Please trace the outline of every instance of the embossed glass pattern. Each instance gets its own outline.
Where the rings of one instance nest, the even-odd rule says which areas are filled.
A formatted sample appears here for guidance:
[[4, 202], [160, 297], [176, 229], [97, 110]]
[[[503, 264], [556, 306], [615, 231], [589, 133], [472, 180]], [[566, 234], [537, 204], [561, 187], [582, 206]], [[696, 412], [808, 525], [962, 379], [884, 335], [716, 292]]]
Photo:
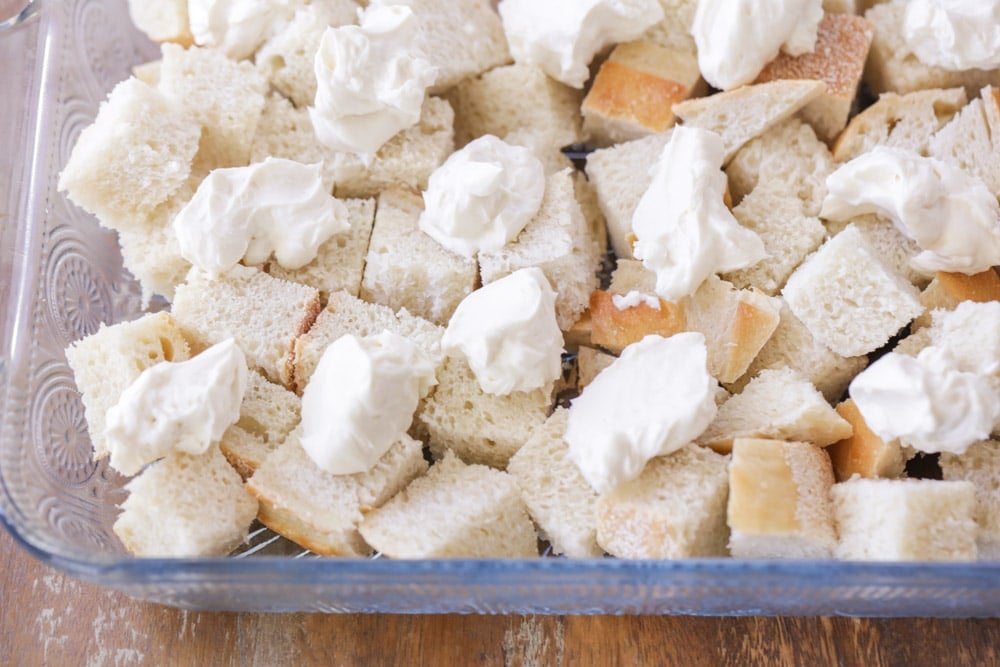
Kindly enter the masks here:
[[56, 178], [79, 132], [94, 118], [99, 103], [115, 83], [129, 75], [131, 64], [157, 57], [157, 49], [134, 31], [127, 16], [125, 0], [36, 0], [15, 20], [0, 24], [0, 105], [0, 152], [10, 177], [0, 180], [0, 465], [0, 518], [13, 535], [38, 558], [75, 575], [139, 597], [177, 606], [206, 609], [437, 612], [644, 613], [742, 614], [995, 615], [1000, 611], [1000, 564], [884, 564], [707, 560], [632, 562], [608, 559], [580, 561], [552, 558], [524, 561], [470, 560], [436, 561], [347, 560], [316, 558], [261, 528], [235, 558], [189, 559], [137, 559], [126, 556], [110, 529], [123, 496], [122, 479], [103, 465], [93, 463], [81, 404], [63, 353], [65, 345], [95, 331], [100, 323], [131, 319], [140, 313], [140, 291], [122, 267], [115, 237], [56, 192]]

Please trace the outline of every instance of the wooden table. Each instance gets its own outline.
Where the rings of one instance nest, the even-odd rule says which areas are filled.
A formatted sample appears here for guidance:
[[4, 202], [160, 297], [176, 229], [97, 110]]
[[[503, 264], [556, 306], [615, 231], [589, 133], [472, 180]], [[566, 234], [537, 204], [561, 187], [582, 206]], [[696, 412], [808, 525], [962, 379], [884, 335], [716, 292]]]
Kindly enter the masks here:
[[312, 662], [327, 665], [446, 665], [471, 664], [496, 665], [730, 664], [881, 665], [1000, 665], [1000, 620], [899, 620], [655, 617], [427, 616], [199, 613], [182, 611], [143, 602], [67, 577], [33, 560], [0, 528], [0, 665], [287, 665]]

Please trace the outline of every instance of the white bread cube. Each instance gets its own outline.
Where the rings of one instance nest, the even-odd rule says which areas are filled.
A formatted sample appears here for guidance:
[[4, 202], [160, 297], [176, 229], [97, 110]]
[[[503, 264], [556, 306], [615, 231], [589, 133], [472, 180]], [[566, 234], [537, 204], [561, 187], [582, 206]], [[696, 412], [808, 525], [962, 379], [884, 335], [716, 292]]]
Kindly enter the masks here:
[[729, 531], [725, 520], [729, 485], [728, 472], [729, 457], [695, 445], [689, 445], [669, 455], [655, 458], [647, 463], [639, 477], [619, 485], [601, 496], [597, 504], [597, 541], [608, 553], [621, 558], [645, 558], [666, 559], [726, 556]]
[[616, 358], [615, 356], [590, 347], [581, 346], [577, 351], [578, 387], [580, 391], [590, 384], [597, 375], [613, 363]]
[[913, 285], [920, 288], [928, 284], [931, 276], [916, 270], [909, 261], [921, 252], [919, 245], [902, 232], [887, 218], [874, 214], [865, 214], [846, 221], [827, 221], [826, 228], [831, 236], [838, 234], [849, 225], [855, 226], [876, 256], [890, 269], [896, 274], [904, 278]]
[[187, 49], [175, 44], [165, 43], [162, 47], [159, 90], [183, 107], [187, 114], [204, 127], [199, 148], [200, 157], [213, 168], [244, 166], [249, 163], [252, 144], [264, 105], [268, 85], [266, 79], [248, 62], [237, 62], [228, 58], [220, 51], [195, 47]]
[[[605, 217], [601, 210], [596, 188], [589, 180], [584, 172], [573, 170], [571, 174], [573, 179], [576, 198], [587, 224], [588, 234], [596, 246], [596, 255], [602, 259], [608, 254], [608, 233]], [[546, 172], [547, 177], [568, 167], [572, 167], [571, 163], [563, 164], [558, 168]], [[560, 151], [559, 155], [568, 161]]]
[[670, 131], [623, 143], [609, 148], [597, 150], [587, 156], [586, 173], [596, 190], [599, 203], [606, 220], [609, 240], [618, 260], [633, 258], [632, 245], [632, 218], [640, 200], [653, 181], [649, 170], [659, 159], [670, 138]]
[[905, 149], [926, 155], [932, 136], [946, 124], [968, 101], [964, 88], [958, 88], [921, 90], [901, 95], [889, 92], [883, 93], [876, 102], [852, 118], [833, 146], [833, 157], [838, 162], [846, 162], [880, 145]]
[[161, 295], [168, 301], [172, 301], [176, 287], [184, 281], [192, 266], [181, 254], [177, 237], [169, 223], [174, 213], [181, 208], [174, 205], [173, 200], [169, 200], [162, 209], [157, 209], [149, 227], [145, 229], [137, 229], [119, 230], [118, 237], [124, 267], [141, 283], [144, 304], [148, 305], [152, 297], [157, 294]]
[[332, 292], [345, 291], [355, 296], [359, 295], [375, 214], [375, 199], [349, 199], [343, 201], [348, 211], [350, 230], [334, 235], [319, 247], [316, 258], [304, 266], [297, 269], [286, 269], [273, 260], [266, 266], [266, 271], [274, 277], [311, 286], [319, 290], [321, 300], [325, 303]]
[[194, 40], [190, 30], [187, 0], [162, 0], [154, 3], [147, 0], [128, 0], [128, 9], [130, 17], [135, 26], [155, 42], [175, 42], [184, 46], [191, 46]]
[[361, 534], [369, 544], [384, 555], [394, 558], [530, 558], [538, 556], [537, 537], [515, 481], [506, 473], [478, 465], [465, 465], [455, 456], [448, 456], [435, 464], [425, 476], [417, 479], [398, 495], [383, 506], [369, 513], [359, 527]]
[[596, 543], [596, 510], [598, 495], [583, 477], [579, 469], [568, 457], [568, 445], [564, 439], [568, 412], [560, 407], [541, 425], [534, 430], [528, 440], [509, 461], [507, 471], [517, 484], [529, 513], [544, 538], [548, 540], [554, 553], [578, 558], [602, 556], [603, 551]]
[[169, 313], [145, 314], [138, 319], [109, 326], [101, 325], [97, 332], [70, 345], [66, 350], [66, 357], [82, 399], [95, 459], [106, 457], [109, 452], [104, 435], [107, 411], [118, 403], [122, 393], [146, 369], [165, 361], [184, 361], [190, 358], [191, 350], [178, 325]]
[[697, 0], [659, 0], [664, 16], [663, 20], [649, 28], [640, 39], [668, 48], [686, 51], [692, 54], [696, 54], [696, 46], [691, 33], [691, 28], [697, 4]]
[[504, 396], [484, 393], [475, 375], [464, 359], [448, 356], [437, 373], [438, 385], [417, 416], [429, 435], [429, 447], [436, 458], [441, 458], [449, 450], [456, 454], [465, 462], [483, 464], [502, 469], [506, 467], [511, 457], [528, 441], [533, 431], [545, 421], [553, 406], [553, 388], [549, 386], [527, 392], [513, 392]]
[[259, 373], [251, 371], [247, 388], [240, 407], [239, 420], [227, 430], [220, 444], [223, 453], [245, 480], [263, 463], [264, 459], [284, 441], [299, 423], [301, 419], [301, 399], [294, 393], [268, 380]]
[[809, 381], [792, 368], [764, 370], [747, 384], [741, 393], [733, 395], [720, 408], [716, 417], [696, 442], [722, 452], [729, 452], [737, 438], [767, 438], [781, 440], [806, 442], [823, 447], [849, 437], [852, 432], [851, 424], [838, 415]]
[[256, 269], [239, 266], [216, 278], [201, 270], [192, 269], [185, 283], [177, 287], [172, 310], [175, 319], [194, 349], [198, 351], [232, 337], [243, 351], [251, 368], [258, 369], [275, 382], [291, 387], [293, 362], [292, 353], [295, 339], [310, 328], [320, 311], [319, 292], [313, 288], [275, 278]]
[[455, 146], [459, 149], [477, 137], [490, 134], [506, 140], [511, 133], [518, 132], [535, 134], [537, 144], [559, 148], [578, 143], [584, 139], [580, 109], [582, 93], [550, 78], [536, 65], [515, 64], [490, 70], [478, 77], [467, 79], [458, 84], [445, 95], [455, 110]]
[[[981, 89], [979, 98], [971, 101], [931, 138], [929, 149], [930, 156], [951, 164], [982, 180], [994, 195], [1000, 194], [1000, 98], [1000, 89], [991, 86]], [[1000, 68], [997, 72], [1000, 79]]]
[[792, 80], [785, 79], [743, 86], [706, 97], [690, 99], [674, 105], [673, 111], [687, 125], [713, 131], [721, 136], [725, 147], [725, 161], [728, 162], [740, 147], [796, 113], [808, 104], [821, 97], [826, 88], [824, 82], [813, 80]]
[[151, 217], [156, 209], [181, 187], [189, 177], [201, 134], [200, 124], [186, 115], [183, 109], [160, 92], [137, 79], [133, 78], [118, 84], [101, 105], [94, 123], [82, 131], [60, 176], [58, 187], [76, 204], [97, 217], [102, 226], [118, 229], [131, 228]]
[[383, 191], [379, 197], [360, 290], [361, 299], [388, 306], [394, 310], [405, 308], [415, 315], [445, 326], [461, 301], [476, 288], [477, 266], [474, 260], [459, 255], [443, 247], [418, 227], [418, 220], [424, 208], [424, 201], [419, 193], [408, 189], [394, 188]]
[[974, 518], [976, 509], [976, 487], [971, 481], [855, 479], [834, 485], [831, 492], [839, 537], [835, 557], [847, 560], [912, 561], [973, 560], [977, 558], [977, 525]]
[[316, 465], [301, 446], [301, 433], [297, 429], [268, 457], [247, 482], [247, 488], [260, 502], [258, 519], [269, 528], [315, 553], [323, 555], [360, 557], [369, 555], [373, 551], [358, 534], [358, 527], [367, 513], [381, 506], [427, 469], [420, 443], [406, 436], [392, 445], [373, 468], [364, 472], [347, 475], [335, 475], [324, 471]]
[[978, 526], [977, 541], [978, 558], [982, 559], [995, 560], [1000, 558], [1000, 496], [997, 491], [1000, 487], [1000, 441], [990, 440], [973, 444], [962, 456], [944, 452], [939, 459], [944, 481], [967, 481], [975, 484], [976, 506], [974, 517]]
[[828, 241], [799, 267], [787, 281], [782, 294], [791, 310], [817, 340], [842, 356], [862, 355], [879, 348], [923, 310], [917, 289], [903, 278], [887, 267], [871, 248], [856, 226], [849, 226]]
[[444, 330], [438, 326], [403, 310], [396, 313], [388, 307], [363, 301], [345, 292], [336, 292], [331, 294], [325, 307], [308, 331], [297, 338], [294, 347], [294, 389], [300, 396], [304, 390], [327, 346], [346, 334], [352, 334], [358, 337], [373, 336], [386, 331], [408, 338], [437, 364], [442, 361], [441, 342]]
[[263, 462], [270, 453], [277, 447], [277, 443], [267, 443], [258, 435], [250, 432], [237, 425], [232, 425], [226, 430], [218, 444], [220, 450], [227, 461], [243, 480], [247, 480]]
[[828, 402], [836, 402], [843, 395], [854, 376], [866, 367], [868, 361], [865, 356], [844, 357], [835, 353], [815, 339], [809, 331], [782, 300], [779, 325], [754, 359], [743, 376], [727, 387], [733, 391], [741, 391], [750, 380], [766, 369], [781, 369], [786, 367], [796, 370], [822, 393]]
[[726, 520], [731, 531], [729, 546], [732, 556], [739, 558], [827, 558], [831, 556], [837, 541], [829, 492], [834, 481], [829, 458], [824, 451], [808, 443], [761, 439], [740, 438], [735, 441], [729, 469], [729, 494]]
[[973, 275], [950, 272], [937, 272], [932, 280], [921, 293], [920, 299], [925, 309], [924, 313], [914, 321], [913, 328], [923, 327], [930, 324], [933, 310], [953, 310], [961, 303], [965, 301], [981, 302], [1000, 301], [1000, 273], [991, 268]]
[[855, 475], [864, 478], [898, 478], [903, 476], [906, 460], [899, 440], [885, 441], [871, 431], [853, 400], [847, 399], [836, 406], [836, 412], [852, 426], [852, 436], [833, 444], [826, 448], [831, 460], [837, 482], [847, 481]]
[[246, 539], [249, 528], [257, 513], [257, 502], [244, 488], [242, 480], [215, 446], [200, 455], [176, 452], [148, 466], [125, 486], [129, 494], [113, 527], [115, 533], [130, 552], [138, 556], [151, 557], [225, 556]]
[[548, 176], [540, 209], [515, 240], [496, 251], [479, 253], [479, 269], [483, 286], [507, 276], [522, 268], [537, 267], [541, 269], [557, 292], [555, 304], [557, 321], [562, 330], [568, 330], [587, 307], [591, 291], [598, 286], [597, 272], [600, 267], [600, 243], [584, 216], [576, 198], [574, 182], [569, 169]]

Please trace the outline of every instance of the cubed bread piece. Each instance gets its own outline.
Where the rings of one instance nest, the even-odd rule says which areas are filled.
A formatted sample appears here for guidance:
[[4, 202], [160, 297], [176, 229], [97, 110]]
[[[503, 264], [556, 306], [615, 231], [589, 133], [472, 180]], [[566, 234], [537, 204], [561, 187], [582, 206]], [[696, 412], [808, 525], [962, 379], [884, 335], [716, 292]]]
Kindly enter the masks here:
[[600, 267], [600, 245], [582, 212], [576, 197], [574, 182], [569, 169], [548, 176], [543, 200], [538, 212], [515, 239], [497, 251], [480, 253], [478, 257], [481, 280], [484, 285], [505, 277], [522, 268], [537, 267], [541, 269], [557, 292], [555, 304], [557, 321], [562, 330], [568, 330], [587, 307], [591, 293], [598, 285], [597, 271]]
[[483, 464], [502, 469], [506, 467], [509, 460], [527, 441], [536, 427], [545, 421], [553, 406], [553, 388], [549, 386], [527, 392], [515, 392], [505, 395], [496, 395], [483, 392], [479, 382], [465, 360], [457, 357], [447, 357], [437, 374], [438, 384], [434, 392], [426, 401], [422, 410], [418, 410], [417, 418], [425, 427], [429, 437], [429, 446], [435, 457], [440, 458], [449, 450], [455, 453], [465, 462]]
[[254, 268], [239, 266], [216, 278], [195, 268], [188, 275], [187, 282], [177, 287], [173, 304], [172, 313], [194, 350], [198, 351], [232, 337], [243, 351], [251, 367], [260, 370], [271, 380], [290, 387], [292, 378], [293, 346], [296, 338], [310, 328], [320, 311], [319, 292], [313, 288], [272, 277]]
[[369, 6], [405, 5], [412, 8], [417, 25], [414, 45], [438, 72], [429, 92], [441, 93], [463, 80], [512, 61], [500, 18], [489, 0], [369, 0]]
[[782, 52], [764, 68], [757, 78], [757, 82], [791, 79], [813, 79], [825, 83], [825, 92], [802, 109], [801, 116], [812, 125], [821, 139], [830, 143], [844, 129], [863, 73], [873, 35], [873, 26], [863, 17], [843, 14], [826, 14], [819, 23], [815, 47], [810, 51], [794, 57]]
[[309, 164], [324, 163], [324, 180], [334, 187], [336, 196], [343, 198], [362, 198], [375, 197], [384, 189], [395, 186], [425, 189], [430, 175], [453, 151], [453, 113], [449, 104], [440, 98], [427, 97], [422, 108], [420, 121], [415, 125], [398, 133], [382, 146], [367, 165], [356, 155], [330, 150], [317, 141], [307, 108], [296, 109], [290, 102], [279, 95], [271, 95], [267, 101], [253, 145], [252, 162], [260, 162], [270, 156], [290, 159]]
[[600, 67], [582, 104], [585, 131], [592, 145], [606, 146], [664, 131], [674, 124], [675, 117], [671, 109], [673, 104], [700, 94], [704, 88], [695, 54], [687, 50], [670, 49], [647, 42], [636, 41], [617, 45]]
[[309, 4], [298, 8], [291, 21], [264, 43], [257, 51], [254, 58], [255, 65], [273, 88], [289, 99], [300, 109], [313, 104], [317, 87], [314, 64], [323, 34], [327, 27], [337, 27], [357, 23], [358, 4], [353, 0], [314, 0]]
[[146, 369], [164, 361], [185, 361], [191, 357], [190, 348], [174, 318], [169, 313], [145, 314], [138, 319], [109, 326], [101, 325], [97, 332], [70, 345], [66, 351], [66, 357], [81, 396], [95, 459], [104, 458], [109, 452], [104, 436], [107, 410], [118, 403], [122, 393]]
[[920, 295], [920, 300], [925, 309], [924, 313], [914, 321], [914, 328], [930, 325], [932, 310], [953, 310], [961, 303], [965, 301], [979, 302], [1000, 301], [1000, 274], [992, 268], [973, 275], [948, 272], [938, 272]]
[[[589, 180], [584, 172], [575, 170], [570, 173], [573, 180], [576, 198], [587, 224], [588, 234], [596, 246], [596, 255], [603, 261], [608, 251], [608, 235], [605, 217], [601, 210], [596, 188]], [[559, 169], [546, 170], [546, 176], [551, 175], [573, 165], [571, 163], [561, 165]], [[559, 155], [566, 159], [560, 151]]]
[[992, 440], [972, 444], [962, 456], [944, 452], [939, 459], [944, 481], [967, 481], [975, 484], [976, 506], [974, 517], [978, 526], [977, 543], [978, 558], [986, 560], [995, 560], [1000, 558], [1000, 490], [1000, 441]]
[[805, 202], [793, 193], [788, 193], [788, 184], [775, 179], [761, 181], [732, 211], [735, 218], [742, 226], [755, 232], [763, 242], [768, 257], [756, 264], [746, 268], [724, 274], [723, 278], [738, 288], [754, 288], [767, 295], [773, 296], [783, 287], [788, 277], [808, 255], [819, 247], [826, 235], [826, 228], [818, 218], [805, 213]]
[[810, 382], [794, 369], [764, 370], [746, 385], [742, 392], [733, 396], [721, 406], [715, 419], [697, 440], [699, 444], [710, 446], [717, 451], [727, 452], [732, 449], [734, 441], [740, 438], [770, 438], [782, 440], [807, 442], [823, 447], [848, 437], [852, 434], [851, 424], [837, 414]]
[[212, 447], [199, 456], [176, 452], [148, 466], [125, 486], [130, 496], [121, 504], [122, 510], [113, 527], [114, 532], [132, 554], [145, 557], [185, 557], [226, 555], [246, 539], [249, 528], [257, 513], [257, 501], [245, 490], [241, 477], [228, 463], [217, 447]]
[[809, 443], [740, 438], [735, 441], [729, 469], [729, 492], [727, 512], [727, 522], [731, 532], [729, 546], [732, 556], [739, 558], [829, 558], [837, 543], [830, 497], [830, 490], [834, 480], [829, 458], [825, 452]]
[[983, 85], [1000, 85], [1000, 70], [985, 70], [973, 69], [957, 71], [949, 70], [921, 62], [908, 46], [903, 35], [904, 14], [908, 0], [893, 0], [876, 4], [865, 13], [865, 17], [873, 24], [875, 31], [865, 72], [864, 79], [873, 93], [878, 94], [887, 91], [905, 93], [925, 89], [964, 87], [970, 96], [974, 95]]
[[739, 204], [745, 196], [762, 184], [776, 185], [789, 195], [796, 195], [803, 203], [803, 213], [808, 216], [818, 216], [827, 193], [826, 179], [834, 170], [834, 161], [827, 146], [817, 138], [811, 126], [794, 117], [775, 126], [749, 142], [740, 149], [726, 167], [732, 201]]
[[247, 480], [277, 446], [265, 442], [260, 436], [246, 430], [234, 424], [226, 430], [218, 444], [220, 450], [228, 462], [243, 480]]
[[890, 269], [896, 274], [904, 278], [919, 289], [927, 284], [931, 276], [919, 271], [912, 266], [910, 260], [921, 252], [919, 245], [896, 227], [888, 218], [875, 214], [864, 214], [845, 221], [826, 221], [826, 229], [831, 236], [838, 234], [849, 225], [853, 225], [860, 233], [876, 256]]
[[129, 0], [128, 9], [130, 17], [135, 26], [155, 42], [173, 42], [186, 46], [193, 44], [193, 37], [190, 30], [187, 0], [169, 0], [154, 2], [147, 0]]
[[891, 92], [883, 93], [876, 102], [852, 118], [833, 146], [834, 159], [839, 162], [846, 162], [880, 145], [904, 149], [927, 155], [932, 136], [953, 118], [968, 101], [964, 88], [922, 90], [900, 95]]
[[510, 133], [528, 131], [537, 136], [539, 142], [558, 148], [578, 143], [584, 139], [580, 110], [582, 92], [549, 78], [537, 65], [515, 64], [493, 69], [477, 77], [461, 81], [445, 95], [455, 110], [455, 144], [458, 149], [476, 138], [489, 134], [506, 140]]
[[923, 349], [933, 344], [930, 333], [929, 327], [925, 326], [914, 331], [909, 335], [901, 339], [892, 349], [892, 351], [914, 357], [918, 356]]
[[568, 412], [564, 409], [558, 409], [545, 422], [534, 430], [526, 443], [510, 460], [507, 471], [517, 484], [530, 516], [538, 527], [544, 539], [549, 541], [554, 553], [579, 558], [600, 556], [604, 552], [596, 543], [596, 518], [597, 494], [582, 475], [579, 469], [568, 457], [568, 445], [563, 438], [566, 428]]
[[637, 291], [641, 293], [655, 294], [656, 276], [654, 272], [646, 268], [639, 260], [619, 258], [612, 273], [609, 288], [610, 293], [626, 294], [631, 291]]
[[787, 281], [782, 294], [791, 310], [817, 340], [842, 356], [862, 355], [879, 348], [923, 310], [917, 289], [885, 265], [872, 249], [856, 226], [849, 226], [825, 243], [798, 268]]
[[118, 237], [124, 267], [139, 281], [142, 291], [143, 304], [147, 307], [154, 295], [159, 295], [172, 302], [176, 286], [182, 283], [192, 265], [181, 255], [179, 244], [172, 228], [168, 225], [152, 227], [147, 230], [119, 230]]
[[355, 296], [359, 294], [375, 216], [375, 199], [349, 199], [343, 201], [347, 209], [350, 227], [348, 231], [334, 235], [318, 248], [317, 255], [313, 261], [298, 269], [286, 269], [275, 261], [270, 262], [265, 270], [274, 277], [311, 286], [319, 290], [321, 299], [325, 303], [331, 293], [343, 290]]
[[896, 440], [886, 442], [874, 433], [867, 425], [852, 399], [847, 399], [836, 406], [836, 412], [851, 425], [853, 432], [851, 436], [829, 446], [827, 450], [832, 462], [835, 475], [838, 482], [848, 481], [854, 474], [864, 478], [897, 478], [903, 476], [906, 461], [900, 443]]
[[[994, 195], [1000, 194], [1000, 89], [990, 86], [980, 91], [980, 97], [971, 101], [931, 138], [929, 150], [930, 156], [951, 164], [982, 180]], [[996, 78], [1000, 79], [1000, 69], [998, 69]]]
[[116, 229], [137, 229], [183, 185], [190, 175], [192, 162], [198, 149], [201, 127], [177, 104], [155, 89], [133, 77], [118, 84], [101, 105], [94, 123], [82, 131], [60, 176], [58, 186], [74, 203], [95, 216], [103, 226]]
[[343, 291], [331, 294], [325, 307], [309, 330], [296, 339], [294, 347], [294, 389], [300, 396], [304, 390], [327, 346], [346, 334], [352, 334], [360, 338], [376, 335], [388, 331], [410, 339], [437, 364], [442, 362], [441, 341], [445, 329], [402, 310], [396, 313], [388, 307], [363, 301]]
[[650, 460], [637, 478], [621, 484], [600, 497], [597, 503], [597, 541], [609, 553], [620, 558], [645, 558], [666, 559], [723, 556], [727, 555], [728, 528], [726, 521], [726, 507], [729, 487], [728, 472], [729, 457], [694, 445], [688, 445], [673, 453]]
[[691, 28], [697, 4], [696, 0], [659, 0], [664, 16], [663, 20], [648, 29], [640, 39], [668, 48], [686, 51], [692, 54], [696, 54], [696, 46], [691, 33]]
[[297, 429], [268, 457], [247, 482], [247, 489], [260, 501], [258, 519], [271, 529], [317, 554], [341, 556], [367, 556], [373, 551], [360, 536], [358, 528], [365, 514], [381, 506], [427, 469], [420, 443], [406, 436], [392, 445], [373, 468], [364, 472], [347, 475], [336, 475], [323, 471], [311, 459], [301, 445], [301, 433]]
[[743, 376], [727, 387], [734, 391], [741, 391], [750, 380], [766, 369], [781, 369], [787, 367], [798, 371], [822, 393], [828, 402], [838, 401], [855, 375], [865, 368], [868, 359], [864, 356], [844, 357], [837, 354], [816, 340], [810, 332], [782, 300], [779, 325], [754, 359]]
[[596, 290], [590, 296], [591, 343], [602, 347], [618, 355], [625, 347], [640, 340], [648, 335], [659, 335], [665, 338], [688, 330], [687, 325], [687, 300], [680, 302], [669, 302], [650, 294], [643, 295], [657, 306], [655, 307], [645, 301], [632, 305], [619, 308], [614, 299], [623, 296], [610, 291]]
[[367, 542], [384, 555], [395, 558], [529, 558], [538, 556], [537, 537], [515, 481], [508, 474], [480, 465], [465, 465], [456, 457], [450, 455], [433, 465], [427, 475], [416, 480], [382, 507], [369, 513], [360, 526], [361, 534]]
[[261, 373], [253, 372], [249, 374], [249, 382], [240, 407], [240, 416], [236, 425], [250, 433], [258, 436], [265, 442], [275, 447], [286, 439], [295, 427], [299, 424], [301, 417], [301, 399], [294, 393], [282, 386], [269, 381]]
[[596, 190], [600, 207], [605, 216], [609, 241], [618, 260], [632, 259], [632, 218], [639, 202], [651, 183], [650, 169], [659, 160], [670, 137], [670, 131], [594, 151], [587, 156], [586, 173]]
[[975, 560], [977, 556], [976, 542], [977, 528], [975, 519], [976, 503], [975, 485], [968, 481], [855, 479], [834, 485], [831, 492], [839, 539], [835, 554], [837, 558], [848, 560], [912, 561]]
[[822, 81], [808, 80], [780, 80], [744, 86], [705, 97], [691, 99], [674, 105], [673, 111], [687, 125], [716, 132], [722, 137], [725, 148], [725, 162], [729, 160], [744, 144], [796, 113], [811, 102], [820, 98], [827, 87]]
[[616, 358], [615, 356], [590, 347], [581, 346], [577, 352], [577, 367], [578, 371], [577, 380], [578, 387], [581, 391], [602, 371], [613, 363]]
[[445, 325], [461, 301], [476, 288], [477, 281], [477, 266], [474, 260], [459, 255], [443, 247], [418, 227], [418, 220], [425, 206], [419, 192], [401, 188], [384, 190], [379, 197], [360, 292], [361, 299], [388, 306], [395, 310], [405, 307], [409, 312], [438, 324]]
[[199, 149], [202, 159], [214, 168], [244, 166], [249, 164], [252, 144], [262, 112], [268, 87], [267, 80], [248, 62], [237, 62], [228, 58], [219, 50], [194, 47], [187, 49], [175, 44], [165, 43], [162, 48], [159, 89], [183, 108], [187, 114], [203, 127]]

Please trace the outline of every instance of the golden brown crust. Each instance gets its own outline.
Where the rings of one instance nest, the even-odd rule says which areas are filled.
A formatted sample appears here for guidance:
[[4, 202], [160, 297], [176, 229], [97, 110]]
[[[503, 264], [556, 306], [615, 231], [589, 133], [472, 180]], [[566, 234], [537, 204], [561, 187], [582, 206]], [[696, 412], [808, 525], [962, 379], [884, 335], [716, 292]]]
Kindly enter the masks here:
[[373, 551], [364, 541], [356, 530], [353, 535], [339, 534], [325, 534], [317, 531], [288, 510], [278, 506], [252, 486], [248, 484], [247, 489], [258, 499], [258, 520], [275, 532], [316, 554], [327, 556], [361, 557], [370, 555]]
[[592, 321], [590, 311], [588, 310], [583, 312], [577, 322], [568, 330], [564, 332], [564, 345], [567, 351], [571, 352], [580, 346], [592, 346]]
[[979, 273], [971, 275], [961, 273], [943, 272], [937, 272], [936, 277], [943, 290], [955, 301], [955, 305], [963, 301], [985, 302], [992, 301], [1000, 301], [1000, 275], [992, 268]]
[[719, 375], [720, 382], [731, 382], [742, 376], [777, 327], [780, 320], [780, 311], [762, 309], [742, 299], [737, 304], [731, 330], [730, 345], [728, 345], [729, 354]]
[[898, 443], [887, 443], [870, 430], [854, 402], [850, 398], [834, 407], [838, 414], [852, 425], [853, 433], [850, 437], [828, 446], [827, 450], [832, 462], [835, 476], [838, 482], [846, 481], [856, 474], [864, 478], [895, 477], [901, 473], [904, 461]]
[[613, 293], [596, 289], [590, 296], [590, 310], [592, 325], [591, 342], [618, 355], [628, 344], [640, 341], [644, 336], [654, 334], [668, 337], [686, 330], [687, 321], [683, 302], [679, 303], [667, 302], [660, 298], [660, 308], [656, 309], [644, 303], [620, 311], [613, 301]]
[[642, 72], [609, 59], [602, 65], [590, 91], [584, 101], [582, 109], [586, 113], [594, 113], [633, 124], [650, 132], [660, 132], [671, 126], [675, 117], [671, 110], [672, 104], [686, 97], [684, 85], [674, 81], [663, 79], [653, 74]]

